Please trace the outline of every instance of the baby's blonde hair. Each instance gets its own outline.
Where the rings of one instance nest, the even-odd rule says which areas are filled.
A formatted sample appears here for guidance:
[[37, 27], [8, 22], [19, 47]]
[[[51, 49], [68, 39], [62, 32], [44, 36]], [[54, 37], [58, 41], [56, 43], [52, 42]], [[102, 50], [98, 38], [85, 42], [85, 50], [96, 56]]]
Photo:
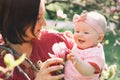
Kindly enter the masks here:
[[105, 33], [107, 25], [107, 22], [105, 17], [101, 14], [95, 11], [90, 11], [92, 12], [88, 12], [87, 15], [87, 19], [90, 19], [94, 22], [98, 24], [96, 25], [99, 25], [99, 28], [100, 26], [103, 32], [104, 33]]

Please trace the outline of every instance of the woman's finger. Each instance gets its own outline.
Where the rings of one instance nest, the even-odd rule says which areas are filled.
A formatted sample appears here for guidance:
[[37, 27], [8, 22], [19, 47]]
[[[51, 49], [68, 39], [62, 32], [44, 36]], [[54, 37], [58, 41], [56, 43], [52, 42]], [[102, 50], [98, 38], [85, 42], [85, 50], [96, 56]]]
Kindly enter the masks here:
[[52, 58], [48, 59], [44, 62], [42, 63], [41, 68], [41, 69], [45, 69], [49, 67], [53, 64], [59, 63], [60, 64], [64, 64], [63, 59], [57, 58]]
[[60, 70], [64, 68], [64, 66], [62, 65], [57, 65], [49, 67], [48, 66], [47, 71], [48, 73]]
[[49, 80], [59, 80], [63, 78], [64, 78], [64, 74], [59, 74], [61, 75], [56, 75], [50, 78], [52, 79]]

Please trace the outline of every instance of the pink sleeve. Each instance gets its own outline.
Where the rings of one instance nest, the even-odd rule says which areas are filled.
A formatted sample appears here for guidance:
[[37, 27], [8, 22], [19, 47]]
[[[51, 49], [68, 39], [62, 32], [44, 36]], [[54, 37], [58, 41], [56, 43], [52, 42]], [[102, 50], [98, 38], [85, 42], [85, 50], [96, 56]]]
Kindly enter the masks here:
[[95, 48], [95, 51], [93, 48], [91, 52], [90, 50], [89, 53], [88, 53], [86, 58], [85, 61], [86, 61], [92, 65], [96, 70], [95, 73], [100, 73], [102, 70], [105, 64], [105, 60], [104, 53], [102, 47], [100, 48]]

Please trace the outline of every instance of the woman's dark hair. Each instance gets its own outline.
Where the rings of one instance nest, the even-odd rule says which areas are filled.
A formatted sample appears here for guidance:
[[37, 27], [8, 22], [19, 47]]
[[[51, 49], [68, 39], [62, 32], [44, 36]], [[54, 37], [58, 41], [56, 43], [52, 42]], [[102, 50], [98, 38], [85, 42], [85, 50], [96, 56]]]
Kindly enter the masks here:
[[29, 27], [31, 27], [31, 31], [34, 36], [33, 30], [34, 32], [34, 29], [37, 19], [39, 11], [40, 1], [41, 0], [0, 0], [0, 31], [3, 36], [4, 40], [8, 40], [10, 42], [14, 44], [23, 44], [21, 43], [26, 42], [23, 37], [23, 36], [27, 36], [25, 34], [26, 29]]

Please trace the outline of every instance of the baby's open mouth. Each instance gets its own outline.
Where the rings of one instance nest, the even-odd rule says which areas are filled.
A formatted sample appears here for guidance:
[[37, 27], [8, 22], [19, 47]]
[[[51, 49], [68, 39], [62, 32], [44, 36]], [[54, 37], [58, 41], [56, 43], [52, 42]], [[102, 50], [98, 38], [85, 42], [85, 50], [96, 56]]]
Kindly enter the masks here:
[[79, 39], [77, 40], [81, 43], [85, 42], [85, 40]]

